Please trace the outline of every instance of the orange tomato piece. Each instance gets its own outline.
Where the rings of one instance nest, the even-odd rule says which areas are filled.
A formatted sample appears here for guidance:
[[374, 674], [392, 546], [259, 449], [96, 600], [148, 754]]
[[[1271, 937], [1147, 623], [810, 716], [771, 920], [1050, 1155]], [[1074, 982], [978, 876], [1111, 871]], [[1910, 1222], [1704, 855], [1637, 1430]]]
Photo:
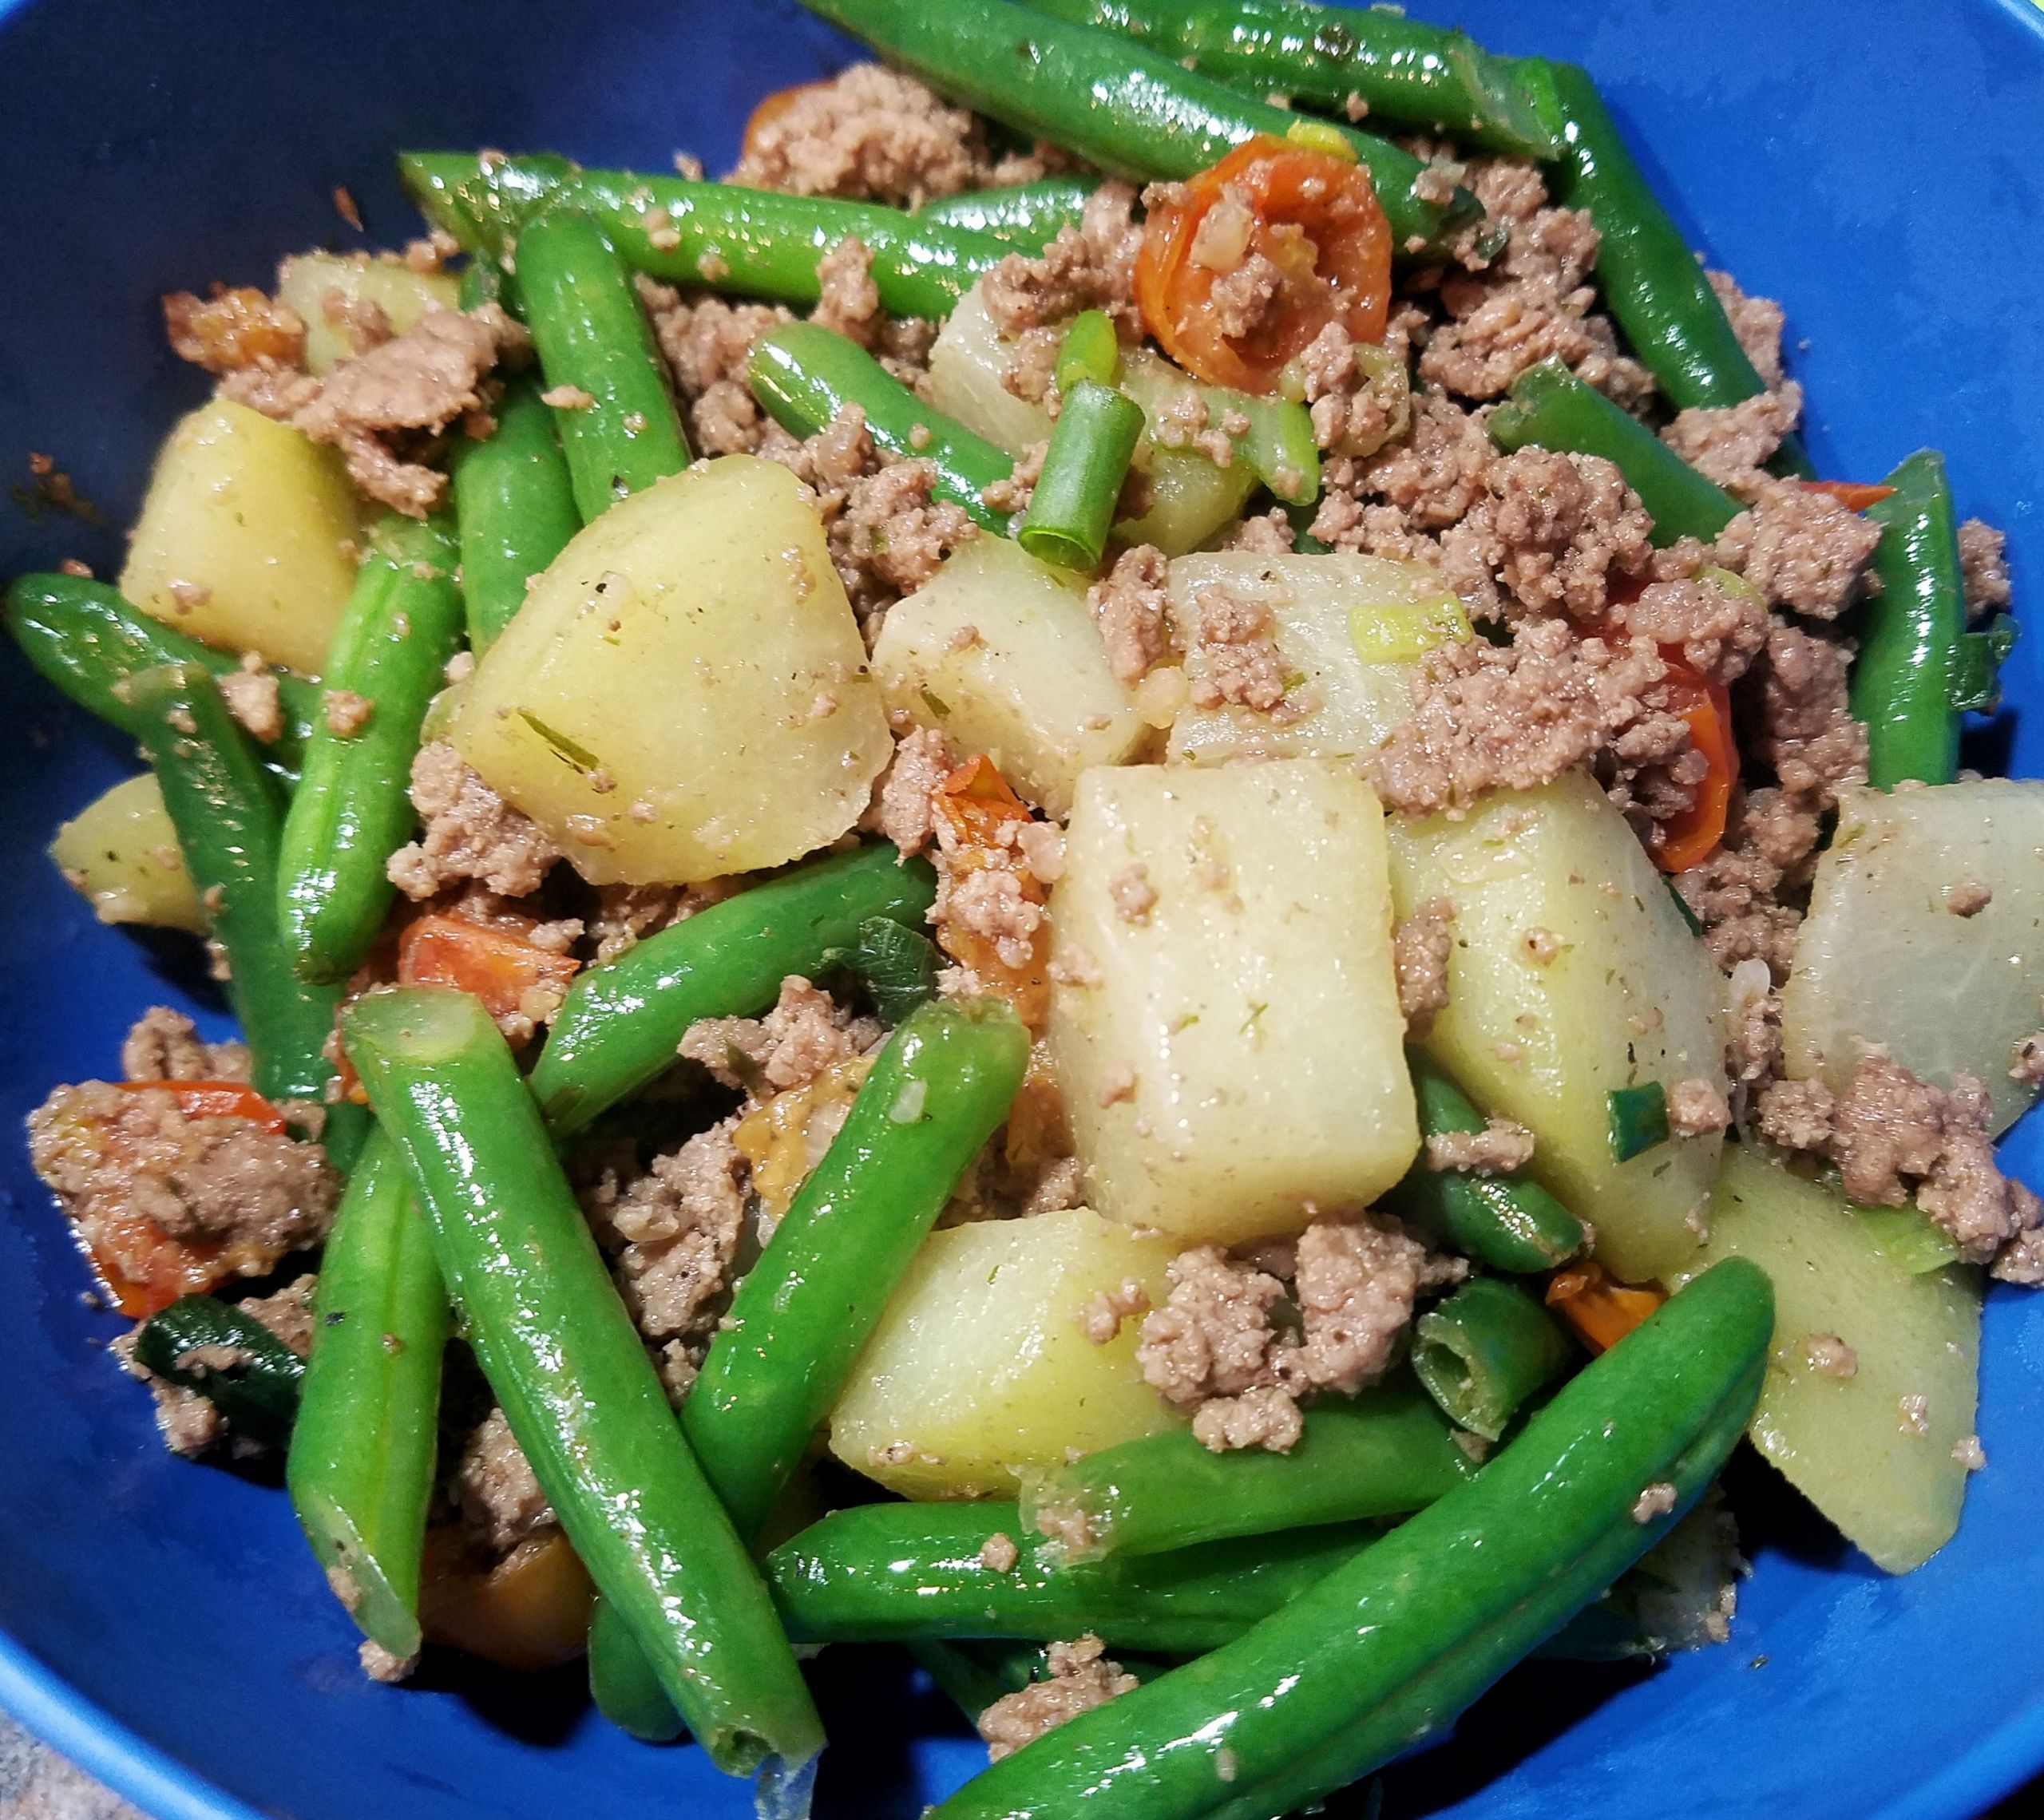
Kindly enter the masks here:
[[1852, 511], [1860, 512], [1892, 496], [1896, 489], [1888, 485], [1821, 481], [1806, 481], [1800, 483], [1804, 490], [1828, 493]]
[[400, 983], [442, 985], [475, 995], [494, 1018], [518, 1013], [528, 991], [546, 985], [564, 989], [580, 967], [573, 957], [534, 945], [512, 930], [493, 927], [453, 916], [430, 912], [407, 924], [398, 940], [397, 977]]
[[[1357, 342], [1380, 342], [1385, 330], [1390, 291], [1391, 231], [1365, 171], [1355, 163], [1270, 136], [1258, 136], [1180, 186], [1182, 196], [1151, 209], [1135, 266], [1136, 299], [1145, 326], [1173, 359], [1203, 381], [1254, 393], [1270, 393], [1283, 370], [1330, 322], [1341, 319]], [[1244, 333], [1225, 334], [1213, 297], [1217, 284], [1258, 258], [1274, 268], [1276, 290]]]
[[[933, 800], [933, 812], [944, 869], [950, 886], [972, 873], [990, 869], [1006, 870], [1016, 878], [1023, 900], [1040, 907], [1047, 900], [1043, 885], [1020, 862], [1004, 830], [1034, 818], [988, 758], [982, 754], [952, 771], [939, 787]], [[1005, 998], [1024, 1024], [1040, 1029], [1048, 1013], [1049, 935], [1047, 924], [1040, 924], [1029, 940], [1030, 956], [1025, 964], [1013, 964], [1000, 952], [1004, 944], [980, 932], [947, 921], [938, 925], [938, 944], [992, 991]]]
[[1594, 1261], [1586, 1261], [1556, 1273], [1549, 1281], [1545, 1295], [1546, 1304], [1571, 1327], [1592, 1352], [1602, 1353], [1615, 1344], [1660, 1308], [1665, 1298], [1658, 1290], [1618, 1284]]
[[245, 1083], [227, 1081], [141, 1081], [117, 1083], [125, 1092], [155, 1090], [169, 1093], [186, 1118], [243, 1118], [275, 1134], [283, 1134], [287, 1128], [284, 1116], [275, 1106]]
[[1725, 685], [1705, 679], [1672, 658], [1665, 647], [1662, 655], [1670, 663], [1669, 684], [1677, 702], [1676, 710], [1689, 726], [1693, 748], [1705, 757], [1709, 768], [1697, 786], [1690, 809], [1658, 825], [1659, 841], [1652, 854], [1661, 870], [1671, 874], [1688, 869], [1704, 860], [1722, 841], [1740, 763], [1733, 738], [1730, 698]]

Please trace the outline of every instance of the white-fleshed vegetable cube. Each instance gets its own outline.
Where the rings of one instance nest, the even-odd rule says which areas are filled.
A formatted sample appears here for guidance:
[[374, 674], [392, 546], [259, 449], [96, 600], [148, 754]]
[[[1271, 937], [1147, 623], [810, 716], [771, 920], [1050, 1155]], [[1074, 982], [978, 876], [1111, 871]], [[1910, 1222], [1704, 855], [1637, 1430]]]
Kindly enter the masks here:
[[1068, 815], [1078, 775], [1090, 766], [1127, 763], [1150, 734], [1109, 667], [1104, 646], [1087, 607], [1084, 584], [1032, 557], [1006, 539], [982, 535], [952, 556], [929, 584], [889, 610], [875, 647], [873, 662], [889, 709], [947, 734], [964, 754], [985, 753], [1020, 794], [1055, 818]]
[[1179, 1420], [1144, 1379], [1135, 1359], [1139, 1320], [1131, 1316], [1110, 1339], [1095, 1341], [1087, 1327], [1100, 1322], [1102, 1299], [1127, 1304], [1127, 1284], [1159, 1305], [1169, 1292], [1164, 1271], [1177, 1248], [1077, 1209], [1020, 1220], [978, 1222], [933, 1232], [895, 1292], [830, 1421], [830, 1447], [839, 1460], [903, 1495], [921, 1498], [1014, 1495], [1021, 1471], [1062, 1466], [1074, 1456], [1170, 1428]]
[[750, 456], [729, 456], [698, 464], [619, 503], [577, 535], [533, 588], [517, 616], [478, 664], [453, 718], [449, 735], [464, 758], [501, 796], [541, 824], [592, 882], [684, 883], [785, 864], [830, 842], [854, 825], [893, 749], [884, 708], [812, 499], [786, 469]]
[[1229, 1243], [1300, 1230], [1316, 1212], [1364, 1207], [1403, 1175], [1419, 1141], [1393, 968], [1384, 818], [1375, 796], [1350, 766], [1296, 761], [1219, 769], [1137, 767], [1087, 773], [1067, 837], [1066, 873], [1052, 896], [1054, 988], [1048, 1037], [1090, 1193], [1103, 1213], [1187, 1239]]

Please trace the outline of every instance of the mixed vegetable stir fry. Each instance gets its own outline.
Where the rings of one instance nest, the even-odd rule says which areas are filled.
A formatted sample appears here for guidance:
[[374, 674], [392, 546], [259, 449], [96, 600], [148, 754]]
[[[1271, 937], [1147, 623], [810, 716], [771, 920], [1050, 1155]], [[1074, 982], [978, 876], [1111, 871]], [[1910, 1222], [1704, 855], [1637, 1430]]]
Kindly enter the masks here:
[[1524, 1656], [1654, 1656], [1725, 1640], [1742, 1564], [1717, 1478], [1743, 1435], [1883, 1569], [1908, 1572], [1951, 1537], [1980, 1448], [1975, 1389], [1982, 1280], [2044, 1280], [2044, 1205], [1996, 1166], [1993, 1143], [2044, 1084], [2044, 789], [1959, 770], [1966, 714], [1992, 709], [2014, 630], [1999, 533], [1957, 516], [1939, 456], [1911, 454], [1878, 485], [1819, 479], [1800, 445], [1777, 307], [1701, 265], [1654, 194], [1587, 75], [1402, 16], [1288, 0], [806, 0], [882, 59], [760, 103], [732, 178], [587, 168], [553, 155], [417, 152], [398, 160], [430, 231], [400, 255], [306, 253], [256, 287], [164, 299], [171, 343], [217, 384], [165, 443], [117, 585], [71, 564], [7, 591], [6, 627], [50, 683], [138, 742], [149, 764], [61, 829], [52, 853], [103, 919], [203, 937], [244, 1041], [216, 1044], [163, 1007], [135, 1027], [117, 1081], [57, 1088], [30, 1135], [178, 1450], [279, 1450], [303, 1531], [378, 1679], [402, 1681], [429, 1645], [533, 1669], [586, 1657], [596, 1705], [636, 1738], [691, 1738], [776, 1814], [803, 1812], [826, 1737], [797, 1651], [900, 1644], [980, 1728], [993, 1761], [936, 1814], [1277, 1820], [1434, 1736]]

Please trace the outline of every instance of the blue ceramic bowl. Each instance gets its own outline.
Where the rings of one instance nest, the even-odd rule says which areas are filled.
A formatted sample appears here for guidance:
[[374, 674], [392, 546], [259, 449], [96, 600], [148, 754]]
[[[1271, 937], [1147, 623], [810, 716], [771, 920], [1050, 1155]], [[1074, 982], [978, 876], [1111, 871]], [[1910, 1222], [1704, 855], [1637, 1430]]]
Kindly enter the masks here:
[[[0, 717], [16, 730], [0, 805], [0, 859], [13, 877], [0, 967], [0, 1703], [160, 1820], [446, 1820], [750, 1813], [746, 1790], [713, 1774], [695, 1751], [640, 1747], [595, 1717], [573, 1672], [531, 1683], [477, 1675], [393, 1691], [358, 1674], [353, 1631], [324, 1589], [275, 1486], [175, 1462], [157, 1444], [144, 1399], [99, 1352], [119, 1323], [81, 1304], [86, 1278], [12, 1133], [52, 1083], [103, 1074], [139, 1007], [192, 993], [132, 940], [94, 925], [42, 857], [51, 828], [133, 764], [130, 754], [34, 680], [10, 651], [0, 656]], [[105, 514], [98, 523], [0, 505], [0, 573], [78, 556], [113, 569], [157, 439], [204, 388], [162, 346], [156, 295], [204, 279], [263, 283], [278, 253], [323, 241], [352, 247], [329, 198], [347, 184], [380, 245], [414, 231], [390, 169], [394, 148], [497, 144], [660, 168], [678, 147], [727, 168], [753, 100], [845, 62], [850, 47], [783, 0], [615, 0], [599, 10], [545, 0], [426, 0], [378, 10], [232, 0], [45, 0], [0, 9], [1, 464], [26, 483], [28, 450], [51, 453]], [[2044, 220], [2044, 18], [2020, 0], [1464, 1], [1463, 22], [1499, 51], [1558, 53], [1590, 68], [1696, 245], [1788, 310], [1790, 358], [1811, 398], [1811, 449], [1826, 473], [1869, 479], [1922, 444], [1947, 450], [1961, 507], [2008, 527], [2021, 590], [2044, 586], [2044, 315], [2036, 298]], [[1738, 1498], [1757, 1562], [1731, 1644], [1647, 1673], [1536, 1666], [1510, 1676], [1443, 1746], [1389, 1772], [1387, 1814], [1957, 1820], [2044, 1766], [2044, 1300], [1998, 1288], [1988, 1304], [1982, 1429], [1989, 1456], [1955, 1542], [1915, 1576], [1885, 1578], [1748, 1462]], [[819, 1801], [828, 1815], [912, 1818], [984, 1760], [941, 1702], [885, 1652], [826, 1655], [817, 1677], [833, 1738]], [[2010, 667], [2011, 714], [1979, 737], [1990, 768], [2043, 770], [2044, 643], [2032, 635]], [[2036, 1122], [2010, 1149], [2040, 1183]]]

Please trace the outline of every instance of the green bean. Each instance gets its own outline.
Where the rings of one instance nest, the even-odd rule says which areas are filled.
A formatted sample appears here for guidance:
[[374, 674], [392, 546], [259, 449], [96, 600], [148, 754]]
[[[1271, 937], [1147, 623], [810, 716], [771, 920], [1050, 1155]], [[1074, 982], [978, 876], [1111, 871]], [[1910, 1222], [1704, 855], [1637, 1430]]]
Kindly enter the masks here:
[[1011, 477], [1013, 463], [1005, 453], [925, 403], [854, 342], [811, 323], [786, 323], [759, 338], [750, 357], [748, 374], [753, 393], [766, 410], [790, 433], [804, 437], [822, 431], [848, 406], [858, 406], [876, 446], [899, 458], [928, 460], [936, 469], [932, 493], [961, 507], [984, 528], [1005, 536], [1010, 517], [987, 504], [985, 491]]
[[495, 429], [481, 441], [456, 437], [451, 470], [469, 641], [478, 657], [486, 651], [522, 605], [528, 581], [549, 565], [580, 526], [571, 477], [553, 426], [553, 411], [541, 401], [538, 386], [529, 374], [510, 379], [495, 410]]
[[1045, 1820], [1082, 1812], [1101, 1820], [1186, 1820], [1195, 1814], [1262, 1820], [1304, 1808], [1447, 1725], [1506, 1669], [1617, 1579], [1702, 1492], [1737, 1440], [1757, 1399], [1773, 1321], [1773, 1294], [1764, 1272], [1720, 1265], [1697, 1277], [1647, 1322], [1573, 1379], [1484, 1470], [1296, 1597], [1236, 1642], [1064, 1725], [993, 1767], [934, 1810], [940, 1820]]
[[533, 1093], [554, 1133], [564, 1137], [674, 1064], [677, 1045], [690, 1025], [702, 1018], [755, 1015], [773, 1004], [783, 978], [822, 971], [828, 952], [857, 944], [863, 923], [876, 917], [918, 924], [934, 900], [934, 877], [925, 862], [904, 860], [891, 845], [878, 844], [831, 858], [743, 892], [638, 943], [616, 961], [581, 973], [571, 987], [530, 1079]]
[[[940, 93], [1022, 132], [1051, 140], [1102, 168], [1140, 180], [1185, 178], [1217, 162], [1235, 146], [1261, 133], [1286, 137], [1297, 117], [1186, 69], [1175, 58], [1113, 33], [1051, 17], [1007, 0], [951, 0], [937, 7], [917, 0], [803, 0], [807, 8], [917, 74]], [[1418, 158], [1388, 142], [1348, 128], [1334, 128], [1366, 169], [1401, 254], [1444, 253], [1459, 228], [1482, 217], [1481, 203], [1459, 187], [1448, 204], [1423, 200], [1415, 190], [1424, 168]]]
[[1851, 673], [1850, 702], [1852, 715], [1868, 725], [1869, 783], [1884, 790], [1909, 779], [1931, 784], [1951, 782], [1956, 774], [1962, 714], [1954, 703], [1954, 680], [1965, 637], [1966, 615], [1952, 501], [1941, 456], [1927, 449], [1911, 456], [1886, 477], [1895, 493], [1869, 508], [1865, 515], [1883, 528], [1872, 567], [1880, 588], [1862, 611], [1860, 650]]
[[290, 1438], [300, 1403], [304, 1362], [254, 1315], [208, 1295], [187, 1295], [149, 1318], [137, 1330], [134, 1353], [137, 1361], [159, 1377], [195, 1392], [210, 1401], [236, 1433], [263, 1446], [282, 1447]]
[[985, 235], [1032, 251], [1048, 245], [1064, 228], [1080, 226], [1087, 204], [1097, 184], [1096, 178], [1061, 176], [1004, 188], [965, 192], [932, 200], [913, 212], [916, 219]]
[[817, 1716], [758, 1574], [681, 1436], [658, 1376], [627, 1313], [508, 1047], [478, 999], [443, 989], [404, 987], [358, 998], [342, 1018], [346, 1046], [432, 1225], [436, 1254], [470, 1343], [515, 1437], [576, 1551], [711, 1759], [728, 1772], [800, 1771], [823, 1743]]
[[[1091, 1631], [1111, 1644], [1190, 1654], [1228, 1642], [1377, 1541], [1380, 1529], [1370, 1524], [1340, 1525], [1210, 1544], [1167, 1553], [1071, 1564], [1046, 1540], [1024, 1533], [1013, 1503], [878, 1503], [837, 1511], [771, 1552], [764, 1570], [790, 1636], [798, 1642], [896, 1641], [992, 1636], [1058, 1640]], [[1006, 1536], [1019, 1549], [1016, 1565], [1002, 1570], [981, 1557], [996, 1536]]]
[[1112, 386], [1083, 379], [1065, 390], [1036, 488], [1015, 532], [1016, 540], [1031, 556], [1069, 570], [1090, 572], [1099, 565], [1134, 449], [1146, 426], [1141, 407]]
[[444, 685], [445, 667], [461, 645], [464, 615], [461, 592], [454, 576], [460, 557], [451, 527], [441, 520], [416, 520], [392, 512], [378, 523], [330, 646], [325, 684], [368, 704], [367, 719], [358, 725], [322, 714], [306, 746], [303, 772], [283, 823], [278, 870], [278, 924], [294, 971], [308, 982], [346, 981], [378, 940], [396, 892], [387, 876], [387, 861], [410, 837], [416, 821], [407, 786], [427, 706]]
[[422, 1546], [435, 1478], [438, 1412], [450, 1312], [427, 1221], [406, 1187], [402, 1161], [384, 1134], [373, 1130], [349, 1182], [323, 1250], [313, 1308], [312, 1347], [285, 1476], [297, 1518], [330, 1581], [366, 1636], [395, 1656], [409, 1657], [421, 1647], [418, 1612]]
[[1117, 1556], [1149, 1555], [1210, 1541], [1409, 1512], [1425, 1506], [1472, 1474], [1475, 1466], [1428, 1395], [1403, 1375], [1351, 1399], [1320, 1402], [1304, 1410], [1302, 1437], [1284, 1454], [1253, 1449], [1214, 1454], [1182, 1428], [1110, 1447], [1024, 1480], [1020, 1521], [1031, 1533], [1055, 1529], [1073, 1559], [1101, 1552]]
[[652, 1664], [612, 1605], [599, 1596], [592, 1608], [587, 1656], [591, 1698], [603, 1716], [633, 1737], [650, 1743], [669, 1743], [683, 1732], [686, 1724], [663, 1689]]
[[[1634, 353], [1648, 368], [1674, 409], [1730, 406], [1765, 389], [1693, 251], [1652, 191], [1586, 73], [1572, 64], [1528, 58], [1515, 65], [1525, 92], [1543, 123], [1563, 145], [1562, 155], [1549, 178], [1557, 203], [1588, 212], [1601, 237], [1595, 272], [1606, 302]], [[1783, 444], [1777, 464], [1791, 473], [1812, 473], [1792, 438]]]
[[[1579, 1252], [1585, 1240], [1583, 1225], [1557, 1199], [1522, 1171], [1491, 1177], [1429, 1168], [1423, 1154], [1382, 1204], [1435, 1241], [1495, 1270], [1524, 1274], [1548, 1271]], [[1413, 1051], [1408, 1054], [1424, 1134], [1481, 1132], [1487, 1121], [1448, 1075]]]
[[912, 214], [875, 204], [791, 195], [659, 174], [580, 168], [561, 158], [539, 156], [484, 162], [469, 154], [408, 153], [399, 157], [400, 174], [424, 212], [474, 251], [499, 258], [517, 242], [524, 220], [540, 203], [559, 196], [596, 216], [627, 263], [654, 278], [805, 307], [820, 299], [819, 259], [848, 238], [856, 238], [873, 255], [872, 275], [882, 307], [893, 315], [944, 318], [977, 277], [1013, 250], [1007, 239], [945, 219], [939, 212]]
[[588, 401], [558, 407], [553, 413], [581, 518], [589, 523], [616, 502], [683, 468], [691, 458], [660, 353], [626, 268], [597, 222], [578, 208], [557, 204], [539, 210], [525, 225], [517, 239], [516, 280], [522, 313], [532, 333], [551, 399], [563, 391], [578, 393]]
[[[236, 656], [201, 643], [141, 611], [110, 587], [87, 578], [51, 573], [22, 576], [6, 592], [6, 627], [33, 667], [73, 702], [132, 737], [139, 736], [140, 721], [120, 686], [140, 671], [170, 663], [198, 664], [217, 678], [238, 668]], [[278, 739], [259, 749], [267, 766], [295, 777], [307, 741], [320, 712], [319, 686], [287, 673], [278, 672], [284, 729]]]
[[1006, 1114], [1028, 1064], [1029, 1036], [1003, 1002], [992, 999], [930, 1002], [912, 1015], [874, 1062], [837, 1138], [805, 1180], [754, 1268], [743, 1279], [683, 1407], [682, 1428], [741, 1535], [755, 1535], [840, 1391], [886, 1301], [967, 1168]]
[[1353, 10], [1293, 0], [1027, 0], [1036, 10], [1122, 33], [1258, 97], [1275, 93], [1337, 112], [1351, 109], [1408, 128], [1448, 134], [1472, 144], [1525, 157], [1550, 159], [1560, 149], [1502, 61], [1491, 57], [1461, 31], [1433, 26], [1382, 7]]
[[1492, 1442], [1499, 1440], [1513, 1415], [1531, 1395], [1566, 1370], [1576, 1355], [1567, 1339], [1544, 1309], [1521, 1288], [1495, 1277], [1477, 1276], [1418, 1320], [1411, 1361], [1416, 1375], [1444, 1412], [1460, 1426]]
[[1492, 413], [1487, 428], [1496, 445], [1508, 452], [1529, 445], [1601, 457], [1614, 464], [1653, 520], [1652, 542], [1665, 548], [1686, 536], [1712, 543], [1742, 508], [1737, 500], [1690, 466], [1637, 419], [1572, 374], [1559, 360], [1548, 360], [1527, 370], [1511, 385], [1510, 399]]
[[[207, 671], [196, 665], [174, 663], [139, 672], [125, 686], [137, 733], [156, 773], [194, 887], [211, 908], [212, 929], [229, 967], [225, 988], [252, 1049], [252, 1085], [267, 1098], [320, 1101], [335, 1068], [325, 1053], [339, 995], [339, 987], [306, 984], [294, 975], [278, 920], [278, 878], [283, 819], [276, 792]], [[327, 1147], [339, 1166], [347, 1168], [366, 1124], [359, 1109], [343, 1104], [327, 1109]]]

